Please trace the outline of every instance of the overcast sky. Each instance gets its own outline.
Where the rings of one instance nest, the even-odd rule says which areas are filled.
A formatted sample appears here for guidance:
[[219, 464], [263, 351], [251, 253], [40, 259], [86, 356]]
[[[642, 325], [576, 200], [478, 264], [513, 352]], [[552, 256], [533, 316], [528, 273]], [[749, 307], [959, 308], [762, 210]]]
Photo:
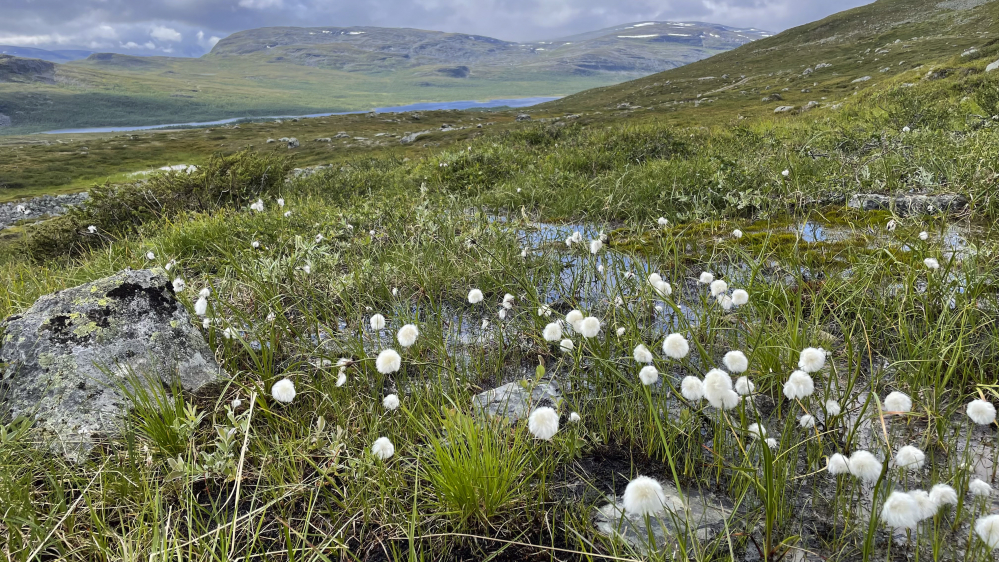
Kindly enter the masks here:
[[55, 49], [79, 49], [197, 57], [210, 49], [218, 39], [239, 30], [269, 26], [366, 26], [407, 27], [485, 35], [511, 41], [543, 40], [642, 20], [701, 21], [776, 31], [813, 21], [838, 11], [868, 3], [867, 0], [445, 0], [0, 0], [0, 44]]

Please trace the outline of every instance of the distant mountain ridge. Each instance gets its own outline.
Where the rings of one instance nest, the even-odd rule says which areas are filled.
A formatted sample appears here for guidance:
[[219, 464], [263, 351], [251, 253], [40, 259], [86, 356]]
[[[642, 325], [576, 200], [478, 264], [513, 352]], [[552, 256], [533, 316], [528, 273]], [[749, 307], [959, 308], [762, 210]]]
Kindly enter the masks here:
[[16, 57], [37, 59], [57, 63], [63, 63], [86, 58], [91, 55], [94, 51], [78, 50], [49, 50], [27, 47], [22, 47], [6, 45], [0, 45], [0, 54], [4, 54]]

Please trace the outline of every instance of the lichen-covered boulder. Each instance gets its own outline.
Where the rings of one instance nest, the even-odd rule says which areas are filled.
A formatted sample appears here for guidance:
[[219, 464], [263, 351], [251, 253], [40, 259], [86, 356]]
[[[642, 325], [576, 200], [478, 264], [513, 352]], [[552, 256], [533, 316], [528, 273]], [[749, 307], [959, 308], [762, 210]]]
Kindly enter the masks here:
[[162, 270], [127, 270], [113, 276], [41, 297], [31, 308], [0, 323], [2, 337], [0, 383], [0, 410], [15, 416], [28, 416], [44, 432], [51, 447], [71, 458], [81, 459], [93, 446], [95, 438], [117, 436], [129, 406], [126, 389], [134, 384], [171, 386], [178, 381], [184, 390], [194, 392], [225, 375], [189, 313], [177, 300], [171, 282]]

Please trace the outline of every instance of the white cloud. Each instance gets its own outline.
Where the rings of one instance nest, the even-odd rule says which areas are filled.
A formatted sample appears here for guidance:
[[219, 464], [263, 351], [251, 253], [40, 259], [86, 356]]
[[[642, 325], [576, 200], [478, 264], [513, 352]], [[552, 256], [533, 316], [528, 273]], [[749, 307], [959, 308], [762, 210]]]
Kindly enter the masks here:
[[151, 42], [153, 41], [147, 41], [143, 46], [147, 49], [154, 50], [156, 47], [155, 43]]
[[158, 25], [153, 27], [149, 34], [152, 38], [166, 42], [178, 42], [182, 40], [182, 34], [174, 29], [164, 26]]
[[120, 47], [126, 49], [135, 49], [142, 48], [142, 46], [132, 41], [130, 41], [126, 43], [119, 43]]
[[199, 45], [207, 50], [209, 50], [215, 46], [221, 39], [216, 36], [212, 36], [206, 39], [204, 32], [199, 30], [196, 36]]

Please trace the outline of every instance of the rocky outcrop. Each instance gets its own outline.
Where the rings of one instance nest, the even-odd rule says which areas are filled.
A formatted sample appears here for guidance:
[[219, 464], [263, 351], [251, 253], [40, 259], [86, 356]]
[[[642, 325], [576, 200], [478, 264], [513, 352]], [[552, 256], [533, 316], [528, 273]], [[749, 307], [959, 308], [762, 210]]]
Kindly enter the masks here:
[[63, 214], [71, 207], [82, 204], [88, 197], [87, 193], [52, 196], [48, 195], [12, 203], [0, 204], [0, 230], [24, 220], [33, 220], [48, 216], [54, 216]]
[[43, 82], [50, 83], [54, 82], [55, 72], [55, 65], [51, 62], [37, 59], [23, 58], [0, 54], [0, 83], [7, 82], [20, 82], [24, 83], [37, 82]]
[[855, 194], [849, 198], [847, 203], [848, 207], [867, 211], [880, 210], [890, 210], [901, 216], [958, 212], [967, 208], [969, 201], [965, 196], [958, 194], [920, 195], [909, 195], [891, 196], [876, 194]]
[[434, 131], [420, 131], [422, 132], [417, 132], [407, 135], [400, 139], [400, 144], [409, 144], [414, 142], [422, 136], [429, 134]]
[[31, 308], [0, 323], [1, 336], [0, 409], [10, 416], [28, 416], [42, 432], [49, 447], [73, 459], [82, 459], [94, 445], [96, 438], [117, 436], [129, 407], [128, 394], [143, 387], [160, 391], [177, 383], [186, 391], [195, 391], [225, 376], [203, 336], [184, 307], [177, 301], [172, 283], [162, 270], [127, 270], [113, 276], [41, 297]]

